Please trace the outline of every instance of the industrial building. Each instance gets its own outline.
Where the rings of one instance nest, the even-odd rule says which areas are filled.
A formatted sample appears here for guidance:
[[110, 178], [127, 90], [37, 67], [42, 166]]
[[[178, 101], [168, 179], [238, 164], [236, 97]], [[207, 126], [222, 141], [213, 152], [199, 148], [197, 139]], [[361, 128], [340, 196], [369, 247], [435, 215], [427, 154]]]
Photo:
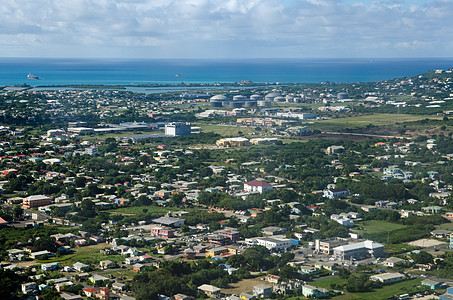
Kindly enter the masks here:
[[343, 260], [350, 260], [354, 259], [359, 260], [372, 257], [384, 257], [384, 247], [382, 244], [369, 240], [365, 241], [346, 245], [339, 246], [333, 249], [334, 253], [333, 255], [336, 259]]

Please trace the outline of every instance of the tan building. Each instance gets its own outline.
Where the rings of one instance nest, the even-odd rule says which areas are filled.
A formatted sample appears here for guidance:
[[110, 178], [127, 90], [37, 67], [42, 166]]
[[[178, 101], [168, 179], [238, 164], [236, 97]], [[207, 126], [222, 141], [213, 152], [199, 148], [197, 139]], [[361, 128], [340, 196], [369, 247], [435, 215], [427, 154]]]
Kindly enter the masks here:
[[228, 248], [224, 247], [215, 247], [217, 248], [213, 248], [206, 250], [205, 255], [205, 257], [211, 258], [215, 256], [223, 253], [230, 252]]
[[33, 195], [23, 199], [23, 201], [22, 206], [25, 208], [29, 208], [38, 207], [50, 204], [51, 202], [51, 198], [48, 197], [43, 195]]
[[226, 138], [216, 141], [216, 145], [220, 147], [239, 147], [251, 145], [248, 139], [247, 138], [237, 137], [235, 138]]

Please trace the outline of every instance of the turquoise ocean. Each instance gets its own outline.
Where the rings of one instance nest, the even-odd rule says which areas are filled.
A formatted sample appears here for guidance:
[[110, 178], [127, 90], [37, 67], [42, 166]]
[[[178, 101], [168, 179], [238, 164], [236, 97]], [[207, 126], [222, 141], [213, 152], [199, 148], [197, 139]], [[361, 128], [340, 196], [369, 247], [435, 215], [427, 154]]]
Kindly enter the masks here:
[[[32, 86], [67, 85], [73, 84], [90, 85], [130, 85], [153, 84], [204, 83], [232, 83], [244, 80], [262, 83], [298, 83], [335, 82], [368, 82], [417, 75], [436, 69], [446, 69], [453, 68], [453, 58], [435, 58], [419, 59], [413, 58], [399, 59], [254, 59], [80, 59], [20, 58], [0, 58], [0, 86], [9, 85], [18, 85], [26, 83]], [[29, 72], [42, 79], [36, 80], [26, 79]]]

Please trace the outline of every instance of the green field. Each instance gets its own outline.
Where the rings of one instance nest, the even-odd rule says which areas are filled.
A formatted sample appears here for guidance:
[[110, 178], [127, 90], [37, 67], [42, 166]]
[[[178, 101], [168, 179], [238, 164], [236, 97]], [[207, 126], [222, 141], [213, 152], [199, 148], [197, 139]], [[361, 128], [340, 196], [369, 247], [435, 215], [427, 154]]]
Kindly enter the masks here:
[[388, 221], [372, 220], [367, 220], [369, 221], [365, 221], [358, 223], [356, 223], [356, 229], [352, 230], [360, 234], [368, 233], [369, 234], [373, 234], [385, 232], [390, 232], [396, 230], [401, 229], [406, 227], [406, 225], [399, 224], [387, 222]]
[[313, 127], [317, 129], [322, 129], [331, 130], [348, 128], [353, 129], [363, 128], [368, 125], [379, 126], [388, 126], [421, 120], [428, 118], [440, 120], [442, 118], [437, 116], [421, 115], [397, 114], [374, 114], [372, 115], [353, 117], [340, 118], [325, 120], [321, 120], [316, 122]]
[[[119, 208], [106, 211], [110, 214], [116, 215], [120, 214], [125, 215], [130, 215], [143, 214], [143, 209], [147, 209], [147, 213], [155, 213], [164, 214], [170, 211], [178, 211], [182, 208], [174, 207], [152, 206], [133, 206], [131, 207], [127, 207]], [[184, 211], [189, 211], [186, 209], [184, 209]]]
[[447, 223], [441, 224], [437, 226], [437, 230], [438, 229], [450, 230], [453, 231], [453, 222], [449, 222]]
[[239, 132], [242, 132], [242, 135], [247, 135], [253, 132], [255, 132], [255, 128], [253, 127], [240, 127], [236, 126], [220, 125], [200, 125], [202, 132], [213, 132], [225, 137], [236, 137], [240, 135]]
[[59, 262], [61, 266], [72, 266], [75, 262], [79, 262], [95, 266], [99, 266], [99, 262], [105, 260], [110, 260], [119, 262], [124, 260], [124, 257], [120, 255], [110, 255], [108, 256], [100, 252], [101, 249], [108, 248], [112, 246], [101, 242], [101, 244], [94, 245], [83, 247], [79, 247], [72, 249], [73, 253], [67, 255], [63, 255], [59, 257], [55, 257], [47, 260], [37, 260], [41, 263]]
[[[358, 293], [354, 293], [344, 292], [344, 294], [331, 298], [339, 300], [354, 299], [387, 299], [395, 295], [399, 295], [418, 291], [418, 287], [423, 279], [413, 279], [409, 280], [396, 283], [390, 285], [386, 285], [381, 288], [371, 291], [373, 292]], [[331, 284], [341, 285], [346, 282], [342, 279], [337, 277], [325, 279], [310, 283], [310, 285], [323, 288], [330, 289]]]

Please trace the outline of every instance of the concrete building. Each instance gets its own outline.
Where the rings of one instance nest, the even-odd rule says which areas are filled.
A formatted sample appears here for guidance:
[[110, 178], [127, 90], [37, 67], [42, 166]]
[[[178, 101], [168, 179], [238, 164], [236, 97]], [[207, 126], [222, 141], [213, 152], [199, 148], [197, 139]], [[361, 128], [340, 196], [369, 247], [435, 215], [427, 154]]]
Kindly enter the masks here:
[[30, 209], [28, 208], [38, 207], [50, 204], [52, 199], [44, 195], [33, 195], [25, 198], [23, 200], [22, 207]]
[[272, 294], [272, 287], [264, 284], [260, 284], [253, 287], [253, 294], [257, 297], [261, 298], [262, 297], [270, 297]]
[[27, 283], [21, 284], [21, 290], [23, 294], [27, 295], [31, 295], [36, 293], [37, 291], [37, 287], [35, 282], [29, 282], [31, 283]]
[[319, 239], [315, 240], [315, 252], [322, 254], [329, 255], [333, 254], [333, 249], [340, 246], [348, 244], [348, 240], [347, 239], [337, 238], [332, 238], [330, 239]]
[[291, 241], [290, 239], [286, 239], [270, 237], [259, 237], [255, 239], [258, 245], [266, 247], [269, 251], [276, 252], [288, 250], [292, 245]]
[[191, 133], [191, 125], [186, 123], [176, 122], [172, 123], [169, 123], [165, 125], [165, 135], [168, 136], [181, 136], [190, 135]]

